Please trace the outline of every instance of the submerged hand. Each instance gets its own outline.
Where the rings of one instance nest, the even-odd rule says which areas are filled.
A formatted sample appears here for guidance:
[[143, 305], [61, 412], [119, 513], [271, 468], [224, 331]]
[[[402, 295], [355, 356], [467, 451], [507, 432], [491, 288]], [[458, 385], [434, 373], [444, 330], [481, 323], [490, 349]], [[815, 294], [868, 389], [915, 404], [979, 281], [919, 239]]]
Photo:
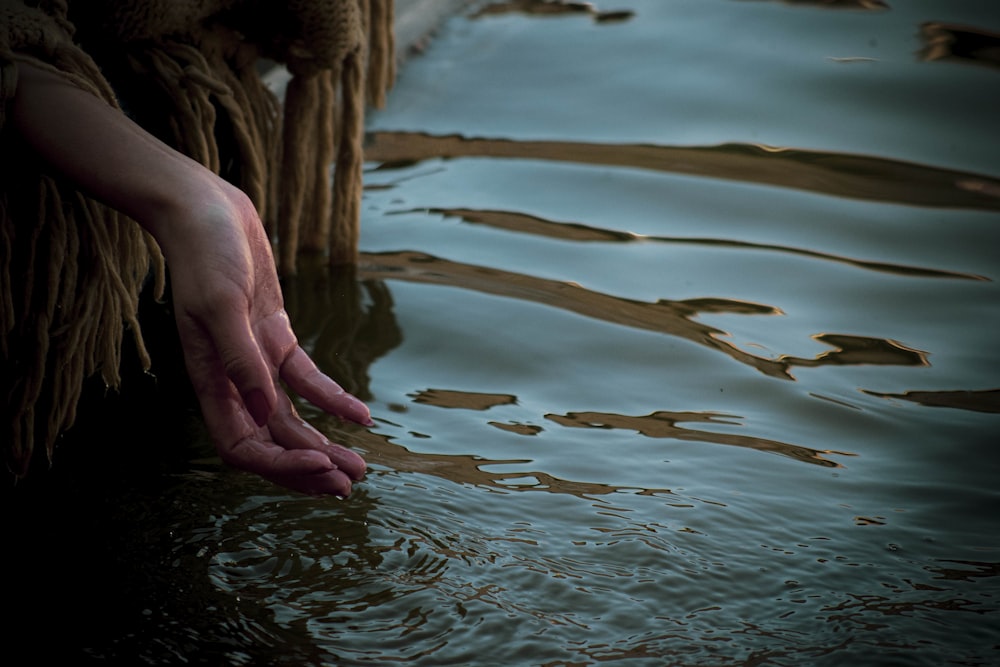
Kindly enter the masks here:
[[352, 482], [362, 478], [366, 465], [360, 456], [333, 442], [300, 418], [278, 380], [322, 410], [361, 424], [372, 424], [368, 408], [320, 371], [298, 343], [285, 310], [269, 244], [252, 204], [239, 190], [220, 180], [213, 195], [200, 201], [183, 220], [176, 220], [164, 249], [171, 272], [171, 286], [177, 322], [188, 372], [219, 454], [227, 464], [257, 474], [284, 487], [309, 494], [349, 495]]

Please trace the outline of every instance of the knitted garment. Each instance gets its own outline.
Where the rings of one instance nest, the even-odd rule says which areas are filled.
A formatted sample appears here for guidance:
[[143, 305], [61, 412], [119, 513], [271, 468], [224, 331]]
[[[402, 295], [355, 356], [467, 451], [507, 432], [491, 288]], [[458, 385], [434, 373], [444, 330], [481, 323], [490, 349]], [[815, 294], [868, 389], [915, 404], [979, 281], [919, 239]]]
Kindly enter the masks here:
[[[280, 272], [293, 274], [299, 252], [326, 252], [331, 263], [350, 263], [356, 260], [361, 189], [363, 118], [365, 105], [380, 106], [394, 77], [393, 0], [0, 0], [0, 414], [0, 441], [6, 445], [8, 466], [17, 477], [26, 474], [36, 449], [44, 450], [50, 464], [57, 436], [72, 425], [85, 379], [98, 373], [109, 387], [118, 387], [124, 336], [132, 335], [143, 367], [151, 367], [136, 315], [141, 291], [152, 275], [154, 295], [163, 295], [165, 262], [155, 242], [134, 221], [87, 197], [35, 160], [5, 126], [5, 108], [16, 92], [18, 59], [55, 72], [130, 115], [154, 135], [242, 188], [252, 199], [273, 243]], [[259, 77], [268, 60], [285, 65], [291, 74], [283, 106]]]

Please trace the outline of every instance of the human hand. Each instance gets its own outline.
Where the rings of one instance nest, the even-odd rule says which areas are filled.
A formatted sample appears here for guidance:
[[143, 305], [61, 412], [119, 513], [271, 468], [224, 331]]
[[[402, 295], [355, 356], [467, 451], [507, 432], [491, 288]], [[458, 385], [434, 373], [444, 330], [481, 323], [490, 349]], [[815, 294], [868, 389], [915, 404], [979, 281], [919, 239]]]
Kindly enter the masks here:
[[366, 470], [362, 457], [334, 444], [298, 416], [281, 382], [326, 412], [366, 425], [371, 424], [368, 408], [319, 370], [296, 340], [285, 311], [269, 242], [249, 197], [200, 164], [163, 143], [107, 103], [50, 71], [20, 62], [16, 94], [9, 111], [12, 124], [43, 161], [86, 192], [131, 217], [151, 233], [164, 252], [170, 272], [174, 306], [187, 369], [218, 452], [226, 463], [302, 493], [347, 495]]
[[366, 470], [362, 457], [330, 441], [300, 417], [278, 380], [325, 412], [365, 425], [372, 424], [368, 408], [320, 371], [298, 343], [286, 314], [270, 246], [253, 206], [242, 192], [219, 179], [170, 224], [172, 232], [162, 242], [170, 273], [175, 315], [188, 371], [210, 433], [224, 463], [257, 474], [277, 484], [306, 494], [347, 496]]

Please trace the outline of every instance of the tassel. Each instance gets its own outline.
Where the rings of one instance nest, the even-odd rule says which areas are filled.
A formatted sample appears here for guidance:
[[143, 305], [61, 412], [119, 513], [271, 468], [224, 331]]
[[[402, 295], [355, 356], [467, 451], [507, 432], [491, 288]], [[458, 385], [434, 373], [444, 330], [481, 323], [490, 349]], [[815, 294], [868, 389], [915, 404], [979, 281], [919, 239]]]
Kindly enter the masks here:
[[342, 104], [338, 135], [339, 139], [333, 186], [333, 207], [329, 248], [329, 263], [334, 264], [353, 263], [357, 262], [360, 219], [360, 202], [362, 191], [363, 152], [362, 148], [364, 103], [365, 99], [363, 70], [359, 54], [355, 51], [346, 57], [341, 74], [341, 92]]

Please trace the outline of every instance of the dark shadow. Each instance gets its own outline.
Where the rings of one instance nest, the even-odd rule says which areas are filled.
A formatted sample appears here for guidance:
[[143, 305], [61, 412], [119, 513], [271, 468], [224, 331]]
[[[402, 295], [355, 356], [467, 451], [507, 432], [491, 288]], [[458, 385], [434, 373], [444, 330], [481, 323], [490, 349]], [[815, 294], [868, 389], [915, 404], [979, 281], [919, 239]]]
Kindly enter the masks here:
[[[6, 574], [4, 597], [8, 633], [35, 662], [53, 659], [66, 664], [171, 664], [190, 660], [193, 651], [211, 663], [232, 652], [270, 656], [281, 645], [281, 660], [297, 664], [317, 664], [316, 646], [287, 644], [297, 640], [268, 607], [241, 603], [240, 596], [213, 584], [211, 554], [230, 531], [245, 531], [245, 525], [219, 517], [237, 517], [248, 498], [274, 495], [274, 503], [312, 500], [285, 491], [253, 475], [228, 470], [215, 453], [186, 373], [170, 305], [145, 298], [139, 315], [154, 367], [144, 373], [133, 350], [125, 352], [120, 391], [108, 390], [97, 377], [88, 382], [74, 426], [59, 439], [51, 469], [41, 465], [16, 484], [5, 478], [0, 507], [0, 529], [9, 538], [0, 555], [0, 566]], [[358, 283], [352, 271], [321, 271], [306, 261], [301, 275], [284, 285], [296, 332], [322, 368], [350, 390], [369, 395], [367, 370], [374, 360], [397, 345], [402, 338], [393, 318], [391, 298], [383, 283]], [[373, 503], [362, 483], [342, 509], [326, 506], [325, 530], [334, 519], [364, 528]], [[381, 556], [363, 531], [353, 537], [361, 567], [377, 568]], [[319, 425], [332, 440], [347, 443], [352, 431], [365, 429], [332, 421]], [[52, 640], [53, 624], [59, 625], [57, 640]]]
[[323, 257], [303, 255], [299, 258], [297, 274], [282, 279], [286, 308], [301, 344], [320, 368], [349, 392], [366, 401], [371, 397], [368, 369], [376, 360], [401, 344], [403, 335], [394, 317], [392, 295], [384, 282], [376, 280], [359, 280], [356, 267], [351, 265], [329, 267]]
[[890, 9], [889, 3], [884, 0], [777, 0], [785, 4], [801, 6], [815, 7], [825, 9], [842, 10], [865, 11], [882, 11]]
[[908, 391], [901, 393], [886, 393], [864, 390], [864, 393], [881, 398], [904, 400], [931, 407], [942, 407], [988, 413], [995, 413], [1000, 414], [1000, 389], [992, 389], [976, 391], [961, 390], [943, 391]]
[[508, 0], [488, 3], [476, 10], [470, 17], [474, 19], [513, 13], [518, 13], [533, 16], [553, 17], [558, 16], [590, 16], [595, 22], [606, 23], [624, 21], [630, 19], [634, 16], [634, 12], [627, 10], [601, 11], [593, 3], [568, 0]]
[[928, 22], [921, 25], [921, 36], [925, 44], [919, 55], [923, 61], [950, 61], [985, 66], [993, 68], [1000, 68], [1000, 34], [970, 26], [940, 22]]

